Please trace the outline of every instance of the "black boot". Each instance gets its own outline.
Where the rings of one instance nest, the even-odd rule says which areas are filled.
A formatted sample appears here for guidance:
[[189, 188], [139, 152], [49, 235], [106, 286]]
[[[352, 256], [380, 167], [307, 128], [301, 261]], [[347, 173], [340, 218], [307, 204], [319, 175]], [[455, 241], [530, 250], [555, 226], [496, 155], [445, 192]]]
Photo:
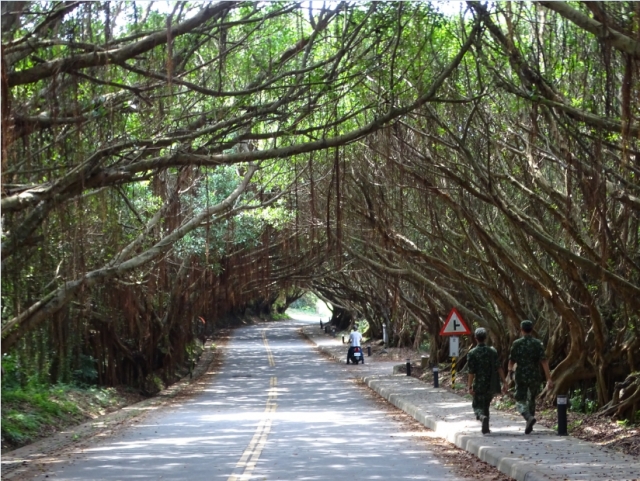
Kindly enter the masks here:
[[482, 423], [482, 428], [481, 430], [482, 434], [486, 434], [490, 433], [489, 424], [489, 417], [487, 416], [482, 415], [478, 417], [480, 418], [479, 419]]
[[524, 432], [525, 434], [529, 434], [532, 432], [533, 428], [534, 425], [537, 421], [535, 417], [528, 413], [524, 413], [526, 414], [522, 414], [526, 421], [525, 431]]

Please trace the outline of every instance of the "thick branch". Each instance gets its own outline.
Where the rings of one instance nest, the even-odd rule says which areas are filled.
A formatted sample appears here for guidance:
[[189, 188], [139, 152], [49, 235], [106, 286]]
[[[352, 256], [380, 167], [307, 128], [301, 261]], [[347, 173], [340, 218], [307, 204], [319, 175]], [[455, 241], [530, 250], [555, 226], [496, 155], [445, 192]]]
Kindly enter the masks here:
[[127, 273], [146, 264], [159, 257], [170, 249], [176, 241], [182, 238], [188, 233], [200, 226], [204, 219], [216, 215], [222, 218], [224, 213], [230, 211], [235, 202], [246, 189], [253, 175], [257, 170], [258, 166], [252, 165], [248, 170], [243, 180], [233, 192], [223, 201], [206, 209], [163, 238], [152, 247], [132, 258], [115, 265], [110, 265], [87, 273], [78, 279], [66, 283], [52, 292], [20, 314], [7, 322], [2, 328], [2, 346], [3, 352], [7, 352], [21, 336], [25, 329], [32, 329], [64, 307], [83, 288], [102, 283], [110, 279]]
[[200, 13], [180, 24], [171, 27], [170, 37], [167, 30], [155, 33], [144, 38], [139, 41], [115, 50], [102, 51], [49, 61], [28, 69], [7, 73], [7, 84], [8, 88], [35, 82], [55, 75], [85, 68], [101, 66], [113, 63], [117, 64], [151, 50], [159, 45], [165, 44], [169, 37], [173, 38], [188, 33], [212, 18], [232, 8], [237, 2], [221, 2], [205, 7]]
[[591, 33], [600, 39], [605, 41], [615, 48], [620, 51], [634, 56], [640, 59], [640, 42], [633, 39], [604, 24], [593, 19], [579, 11], [571, 7], [567, 2], [559, 1], [539, 1], [534, 3], [536, 3], [554, 11], [572, 22], [579, 27]]

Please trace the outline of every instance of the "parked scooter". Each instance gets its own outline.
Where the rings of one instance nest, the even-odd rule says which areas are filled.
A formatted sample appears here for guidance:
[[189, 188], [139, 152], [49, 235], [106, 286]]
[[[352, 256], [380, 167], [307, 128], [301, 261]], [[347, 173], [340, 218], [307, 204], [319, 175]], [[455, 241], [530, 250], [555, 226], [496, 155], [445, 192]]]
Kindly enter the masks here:
[[357, 346], [350, 346], [347, 355], [347, 364], [354, 363], [352, 364], [357, 364], [360, 362], [364, 365], [364, 355], [361, 347]]

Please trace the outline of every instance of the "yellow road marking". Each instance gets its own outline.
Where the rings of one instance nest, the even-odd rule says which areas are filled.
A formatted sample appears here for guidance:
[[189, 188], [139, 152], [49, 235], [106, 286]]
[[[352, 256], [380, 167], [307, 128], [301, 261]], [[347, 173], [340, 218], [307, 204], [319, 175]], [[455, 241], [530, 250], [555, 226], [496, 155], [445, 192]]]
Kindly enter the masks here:
[[270, 379], [270, 387], [268, 391], [268, 397], [264, 413], [264, 417], [256, 429], [256, 431], [248, 446], [242, 455], [235, 467], [236, 470], [244, 469], [241, 475], [231, 475], [227, 481], [245, 481], [249, 480], [265, 445], [272, 425], [272, 414], [276, 411], [277, 407], [275, 401], [277, 397], [277, 378], [273, 376]]
[[266, 335], [266, 331], [265, 329], [262, 333], [263, 342], [267, 353], [267, 357], [269, 362], [270, 367], [275, 367], [275, 360], [269, 345]]

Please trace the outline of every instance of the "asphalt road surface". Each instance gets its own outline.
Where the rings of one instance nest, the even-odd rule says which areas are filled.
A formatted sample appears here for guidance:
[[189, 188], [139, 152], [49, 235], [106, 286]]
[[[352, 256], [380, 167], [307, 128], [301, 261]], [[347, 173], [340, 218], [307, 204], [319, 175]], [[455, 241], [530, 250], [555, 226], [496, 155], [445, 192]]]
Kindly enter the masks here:
[[321, 357], [298, 333], [302, 320], [237, 328], [226, 348], [225, 360], [220, 372], [201, 394], [146, 415], [141, 422], [74, 455], [72, 461], [53, 466], [50, 471], [38, 475], [33, 479], [48, 480], [186, 480], [190, 481], [301, 480], [319, 481], [414, 480], [459, 480], [429, 452], [425, 443], [411, 438], [375, 399], [365, 394], [364, 388], [356, 386], [348, 371], [360, 366], [340, 366]]

